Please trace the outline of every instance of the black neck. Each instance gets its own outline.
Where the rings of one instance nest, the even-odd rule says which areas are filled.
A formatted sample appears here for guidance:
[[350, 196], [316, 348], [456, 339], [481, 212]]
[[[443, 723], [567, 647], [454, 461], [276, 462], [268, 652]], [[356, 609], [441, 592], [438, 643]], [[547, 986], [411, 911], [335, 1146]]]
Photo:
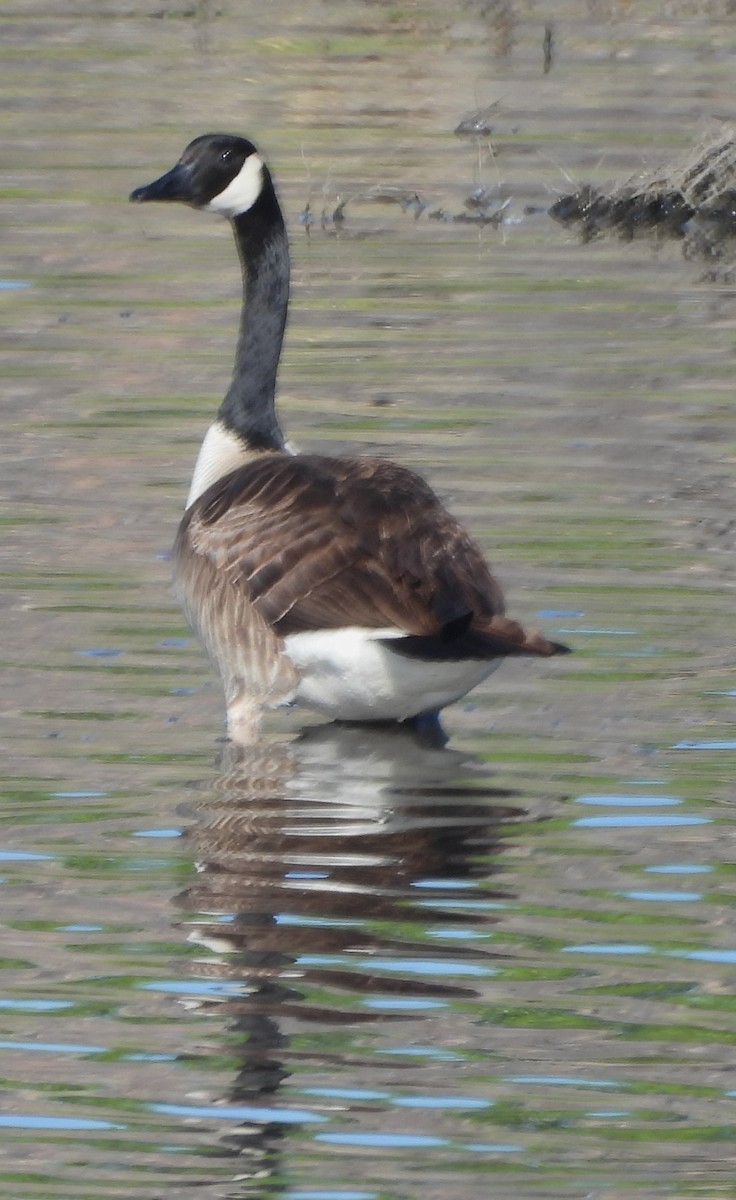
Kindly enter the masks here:
[[286, 322], [289, 296], [289, 249], [284, 221], [272, 183], [264, 168], [264, 188], [252, 208], [231, 221], [243, 271], [243, 306], [232, 381], [219, 410], [219, 419], [253, 449], [284, 449], [285, 440], [275, 412], [275, 393], [277, 372]]

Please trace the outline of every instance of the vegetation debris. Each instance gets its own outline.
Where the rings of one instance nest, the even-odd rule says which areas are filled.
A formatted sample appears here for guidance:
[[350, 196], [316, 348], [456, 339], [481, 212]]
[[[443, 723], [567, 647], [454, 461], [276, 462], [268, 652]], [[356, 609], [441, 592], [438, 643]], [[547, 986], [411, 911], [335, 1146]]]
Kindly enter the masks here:
[[633, 177], [608, 191], [586, 184], [556, 201], [548, 212], [558, 223], [578, 227], [584, 242], [612, 233], [627, 240], [643, 235], [681, 240], [686, 257], [708, 259], [723, 264], [736, 257], [736, 127], [728, 126], [700, 143], [671, 165]]

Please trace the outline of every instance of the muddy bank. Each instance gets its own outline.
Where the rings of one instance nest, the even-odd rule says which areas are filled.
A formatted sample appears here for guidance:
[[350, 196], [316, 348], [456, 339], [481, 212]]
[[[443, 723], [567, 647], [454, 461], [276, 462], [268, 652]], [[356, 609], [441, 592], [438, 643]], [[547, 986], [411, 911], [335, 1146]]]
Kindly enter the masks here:
[[736, 129], [728, 127], [697, 145], [673, 163], [633, 177], [624, 183], [607, 189], [587, 184], [557, 200], [548, 211], [560, 225], [575, 228], [585, 243], [609, 234], [630, 242], [639, 236], [658, 240], [671, 239], [681, 242], [683, 255], [688, 259], [703, 260], [709, 264], [708, 278], [725, 280], [730, 278], [736, 253]]

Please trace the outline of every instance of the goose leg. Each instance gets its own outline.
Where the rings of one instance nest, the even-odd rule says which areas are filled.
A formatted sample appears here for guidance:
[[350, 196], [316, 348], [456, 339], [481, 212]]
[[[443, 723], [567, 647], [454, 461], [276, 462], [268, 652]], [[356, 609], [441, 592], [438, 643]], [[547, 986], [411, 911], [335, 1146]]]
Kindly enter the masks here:
[[440, 749], [444, 748], [449, 738], [441, 724], [439, 712], [435, 710], [421, 713], [402, 722], [413, 731], [418, 741], [427, 748]]
[[260, 740], [263, 712], [262, 706], [254, 695], [242, 686], [240, 681], [234, 680], [229, 683], [226, 696], [227, 712], [227, 728], [229, 737], [238, 747], [249, 747], [254, 745]]

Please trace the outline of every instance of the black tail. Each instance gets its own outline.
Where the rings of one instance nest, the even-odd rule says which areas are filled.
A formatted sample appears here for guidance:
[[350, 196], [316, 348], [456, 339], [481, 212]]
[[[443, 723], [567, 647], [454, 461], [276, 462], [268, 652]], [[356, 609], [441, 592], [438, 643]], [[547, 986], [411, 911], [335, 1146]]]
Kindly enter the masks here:
[[496, 632], [491, 629], [479, 631], [470, 628], [473, 617], [473, 613], [468, 613], [445, 624], [438, 633], [429, 635], [409, 635], [399, 638], [381, 639], [386, 646], [395, 652], [406, 657], [428, 661], [459, 661], [468, 660], [489, 661], [496, 658], [520, 655], [548, 656], [573, 652], [570, 647], [562, 643], [549, 641], [537, 633], [528, 632], [514, 622], [506, 622], [505, 618], [501, 619], [509, 631]]

